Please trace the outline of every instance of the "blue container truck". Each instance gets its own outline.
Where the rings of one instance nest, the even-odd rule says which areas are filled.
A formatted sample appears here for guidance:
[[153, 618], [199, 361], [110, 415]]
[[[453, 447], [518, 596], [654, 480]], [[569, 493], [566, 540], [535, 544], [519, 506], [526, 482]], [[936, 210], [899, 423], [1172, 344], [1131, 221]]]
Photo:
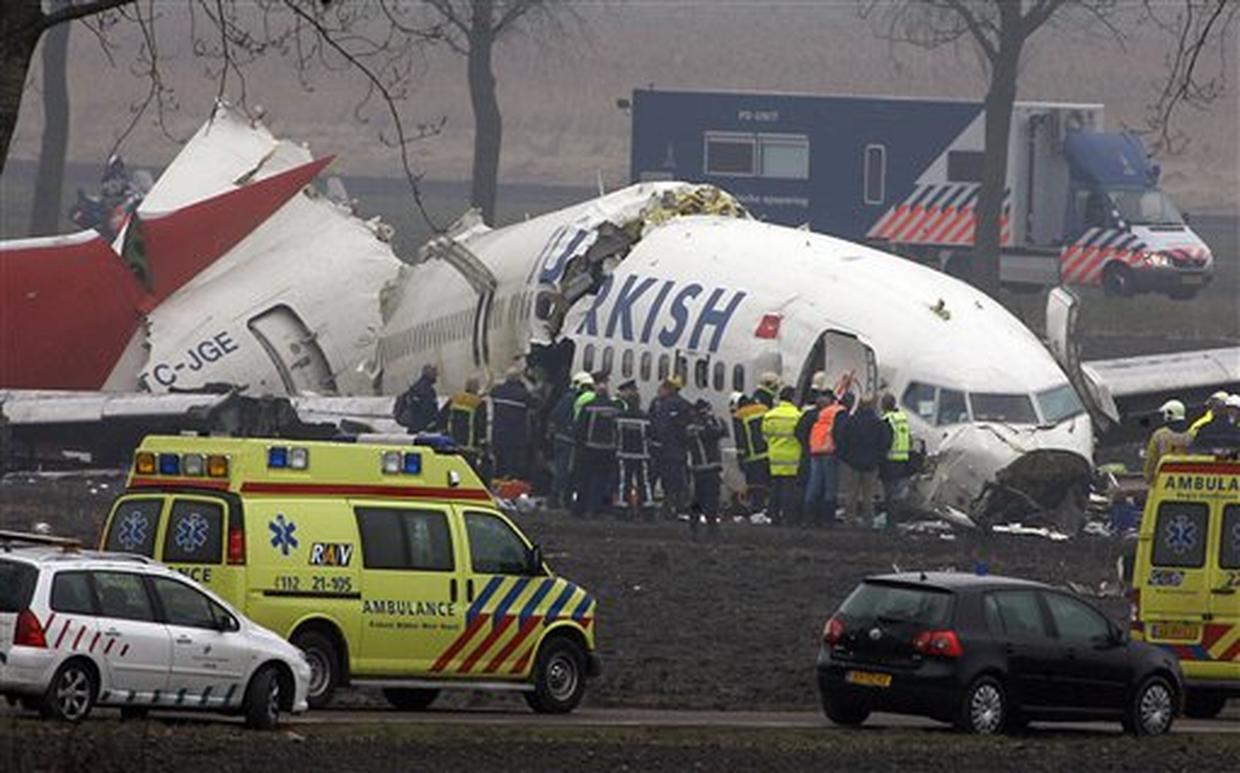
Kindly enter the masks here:
[[[631, 180], [675, 179], [710, 182], [730, 191], [759, 218], [859, 241], [948, 270], [953, 258], [972, 248], [983, 161], [985, 114], [980, 102], [861, 96], [830, 96], [637, 89], [632, 94]], [[1098, 104], [1017, 102], [1013, 115], [1001, 233], [1001, 281], [1011, 286], [1100, 285], [1113, 296], [1157, 291], [1182, 300], [1193, 297], [1212, 280], [1215, 259], [1158, 183], [1159, 171], [1135, 133], [1103, 131], [1104, 107]]]

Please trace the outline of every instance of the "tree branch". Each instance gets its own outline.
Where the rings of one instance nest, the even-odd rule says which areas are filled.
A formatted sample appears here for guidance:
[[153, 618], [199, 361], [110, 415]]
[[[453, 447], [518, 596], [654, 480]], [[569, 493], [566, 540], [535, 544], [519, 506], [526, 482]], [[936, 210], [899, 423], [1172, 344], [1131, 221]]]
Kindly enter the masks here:
[[997, 46], [989, 39], [981, 23], [974, 13], [960, 0], [946, 0], [946, 7], [953, 11], [966, 25], [974, 39], [992, 64], [996, 61], [998, 54]]

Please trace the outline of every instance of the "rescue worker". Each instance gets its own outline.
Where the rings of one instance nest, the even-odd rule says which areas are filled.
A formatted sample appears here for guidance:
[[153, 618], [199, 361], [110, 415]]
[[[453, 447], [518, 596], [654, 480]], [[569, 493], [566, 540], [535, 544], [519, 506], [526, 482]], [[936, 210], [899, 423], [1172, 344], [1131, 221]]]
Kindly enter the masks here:
[[838, 479], [838, 460], [833, 432], [835, 423], [844, 410], [843, 406], [836, 402], [834, 394], [829, 388], [817, 392], [815, 409], [812, 422], [808, 428], [809, 471], [803, 499], [803, 516], [811, 525], [824, 526], [834, 525], [837, 505]]
[[763, 417], [769, 408], [756, 397], [750, 400], [742, 395], [738, 400], [732, 423], [738, 463], [746, 482], [746, 498], [752, 513], [764, 510], [767, 491], [769, 487], [768, 448], [762, 429]]
[[785, 387], [780, 391], [778, 403], [763, 416], [762, 428], [768, 447], [768, 466], [770, 485], [767, 513], [774, 525], [780, 526], [797, 520], [797, 477], [801, 456], [801, 446], [795, 432], [802, 413], [794, 403], [795, 391], [792, 387]]
[[908, 418], [899, 406], [894, 395], [886, 392], [882, 398], [881, 406], [883, 414], [882, 418], [889, 426], [891, 433], [891, 442], [884, 460], [880, 468], [880, 479], [882, 483], [884, 498], [884, 507], [888, 528], [894, 528], [898, 517], [898, 511], [907, 497], [911, 468], [910, 464], [911, 436]]
[[1201, 428], [1212, 421], [1216, 413], [1224, 410], [1226, 401], [1228, 397], [1228, 393], [1220, 390], [1212, 394], [1206, 401], [1204, 414], [1189, 425], [1188, 431], [1191, 437], [1195, 437]]
[[576, 496], [571, 510], [573, 517], [584, 518], [603, 514], [608, 506], [613, 486], [617, 447], [616, 421], [621, 406], [609, 396], [607, 373], [599, 371], [592, 376], [592, 391], [583, 394], [577, 401], [577, 415], [575, 421], [575, 462]]
[[434, 386], [439, 372], [434, 364], [427, 364], [422, 367], [421, 376], [408, 389], [397, 398], [394, 407], [394, 420], [413, 434], [436, 429], [439, 412], [438, 400]]
[[891, 444], [892, 435], [890, 426], [878, 417], [874, 409], [875, 403], [873, 397], [865, 397], [859, 403], [856, 412], [843, 422], [838, 421], [833, 430], [836, 441], [838, 454], [846, 471], [849, 482], [845, 495], [845, 517], [852, 522], [870, 526], [874, 524], [874, 503], [878, 487], [879, 468], [886, 456]]
[[752, 401], [763, 405], [768, 410], [774, 406], [778, 400], [778, 395], [780, 388], [780, 379], [778, 374], [769, 371], [761, 374], [758, 385], [753, 394]]
[[649, 482], [650, 438], [650, 419], [642, 409], [640, 394], [636, 382], [630, 379], [619, 386], [618, 395], [622, 406], [617, 420], [618, 442], [617, 456], [620, 466], [618, 501], [623, 512], [633, 519], [643, 511], [652, 514], [654, 503]]
[[552, 436], [554, 456], [553, 469], [552, 504], [557, 507], [571, 507], [574, 489], [573, 474], [573, 462], [575, 439], [574, 409], [577, 399], [588, 388], [592, 389], [592, 378], [589, 373], [583, 371], [575, 374], [570, 384], [554, 405], [548, 418], [548, 423]]
[[1189, 433], [1185, 405], [1179, 400], [1173, 399], [1167, 401], [1158, 409], [1164, 424], [1152, 432], [1146, 448], [1144, 466], [1144, 476], [1147, 483], [1152, 484], [1155, 478], [1158, 465], [1161, 458], [1169, 454], [1186, 452], [1193, 441]]
[[1215, 408], [1212, 420], [1201, 427], [1193, 440], [1192, 448], [1208, 451], [1215, 449], [1233, 449], [1240, 448], [1240, 394], [1232, 394], [1225, 399], [1221, 408]]
[[693, 477], [693, 497], [689, 522], [691, 530], [695, 532], [703, 519], [712, 530], [717, 529], [720, 517], [720, 498], [722, 467], [721, 440], [728, 434], [725, 425], [712, 413], [710, 402], [700, 398], [694, 405], [693, 417], [687, 429], [689, 463]]
[[487, 425], [487, 408], [485, 402], [480, 395], [480, 380], [476, 377], [471, 377], [466, 380], [463, 390], [453, 395], [445, 405], [440, 413], [439, 422], [461, 450], [463, 455], [485, 480], [487, 476], [482, 471]]
[[523, 381], [521, 367], [513, 366], [506, 374], [505, 381], [490, 392], [490, 398], [493, 413], [492, 426], [492, 447], [495, 459], [495, 476], [503, 478], [527, 479], [528, 462], [532, 449], [530, 443], [530, 420], [533, 398]]
[[687, 428], [692, 418], [692, 406], [680, 394], [682, 383], [676, 375], [664, 380], [660, 385], [657, 399], [652, 410], [651, 422], [652, 434], [658, 443], [655, 465], [663, 488], [665, 513], [674, 519], [686, 503], [688, 483], [687, 478]]

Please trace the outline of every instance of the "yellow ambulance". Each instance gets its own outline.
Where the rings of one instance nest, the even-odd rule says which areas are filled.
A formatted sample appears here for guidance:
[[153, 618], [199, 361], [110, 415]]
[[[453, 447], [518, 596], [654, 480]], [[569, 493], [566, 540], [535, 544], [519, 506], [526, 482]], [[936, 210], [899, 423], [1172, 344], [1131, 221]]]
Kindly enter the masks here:
[[1240, 697], [1240, 459], [1200, 455], [1166, 456], [1160, 463], [1141, 521], [1133, 575], [1132, 635], [1178, 654], [1187, 688], [1185, 715], [1202, 718], [1218, 715], [1229, 697]]
[[413, 710], [427, 707], [443, 688], [520, 690], [533, 710], [550, 713], [570, 712], [581, 700], [587, 678], [599, 673], [594, 644], [595, 598], [583, 588], [549, 571], [538, 548], [501, 512], [480, 479], [461, 457], [428, 441], [364, 443], [151, 436], [136, 450], [127, 488], [114, 503], [100, 539], [100, 549], [145, 555], [167, 564], [211, 588], [252, 619], [303, 649], [312, 668], [309, 704], [322, 707], [339, 684], [376, 685], [395, 707]]

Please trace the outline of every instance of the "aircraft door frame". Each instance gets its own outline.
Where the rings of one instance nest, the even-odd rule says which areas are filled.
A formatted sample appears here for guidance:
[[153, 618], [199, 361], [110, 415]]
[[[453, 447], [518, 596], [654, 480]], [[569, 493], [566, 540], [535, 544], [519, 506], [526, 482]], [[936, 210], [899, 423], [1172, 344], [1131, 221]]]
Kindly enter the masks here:
[[[808, 402], [813, 375], [816, 371], [826, 370], [832, 389], [839, 393], [841, 384], [848, 384], [847, 391], [851, 391], [858, 397], [877, 397], [879, 389], [878, 362], [873, 348], [860, 336], [835, 329], [826, 329], [818, 335], [803, 362], [797, 381], [797, 394], [804, 405]], [[829, 357], [832, 351], [838, 353], [835, 362]], [[858, 365], [865, 370], [860, 374], [856, 373]], [[845, 370], [850, 364], [854, 366], [849, 370]]]

